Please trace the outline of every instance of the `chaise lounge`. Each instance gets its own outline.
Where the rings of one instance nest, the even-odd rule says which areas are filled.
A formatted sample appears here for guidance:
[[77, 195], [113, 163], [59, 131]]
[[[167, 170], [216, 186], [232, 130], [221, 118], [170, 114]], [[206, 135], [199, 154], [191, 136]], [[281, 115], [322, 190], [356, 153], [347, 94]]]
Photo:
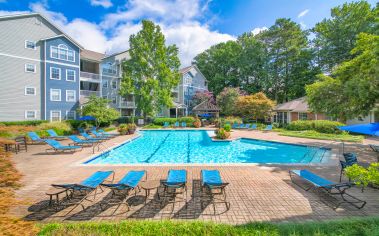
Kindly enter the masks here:
[[164, 189], [163, 193], [161, 197], [162, 200], [161, 205], [164, 204], [173, 204], [172, 211], [174, 210], [175, 204], [176, 203], [181, 202], [185, 202], [186, 204], [187, 198], [187, 171], [183, 169], [181, 170], [169, 170], [168, 175], [166, 180], [162, 182]]
[[45, 143], [45, 140], [39, 137], [37, 133], [33, 132], [28, 132], [27, 134], [31, 140], [32, 144], [38, 144]]
[[81, 136], [83, 136], [86, 140], [97, 141], [101, 141], [99, 142], [107, 140], [109, 139], [105, 138], [95, 138], [84, 132], [83, 132], [79, 134], [81, 134]]
[[48, 138], [59, 140], [65, 139], [68, 137], [64, 136], [59, 136], [54, 130], [50, 129], [46, 131], [48, 132], [46, 133], [48, 133], [50, 137]]
[[74, 145], [85, 146], [92, 146], [96, 143], [98, 143], [101, 141], [99, 140], [83, 140], [78, 137], [79, 136], [73, 135], [71, 135], [67, 137], [71, 140], [72, 140]]
[[[340, 195], [343, 201], [339, 200], [338, 202], [335, 207], [336, 210], [341, 204], [348, 203], [359, 209], [363, 208], [365, 206], [366, 202], [355, 197], [346, 192], [346, 190], [352, 187], [352, 183], [336, 183], [321, 177], [307, 170], [303, 169], [304, 170], [290, 170], [289, 173], [292, 182], [306, 191], [313, 190], [318, 193], [324, 193], [332, 197], [337, 200], [333, 195]], [[295, 180], [295, 176], [300, 179], [308, 183], [311, 186], [306, 187], [297, 183], [293, 180]], [[320, 195], [320, 200], [324, 200], [321, 197]], [[328, 205], [325, 201], [324, 203]]]
[[203, 210], [204, 206], [204, 202], [206, 202], [202, 200], [207, 200], [213, 205], [214, 213], [216, 213], [216, 211], [215, 204], [220, 203], [225, 204], [226, 207], [226, 211], [230, 209], [230, 204], [226, 199], [226, 192], [225, 190], [226, 186], [230, 183], [223, 182], [221, 178], [220, 173], [218, 170], [201, 170], [201, 181], [202, 189], [201, 187], [202, 197], [201, 207]]
[[67, 146], [63, 145], [57, 141], [55, 140], [49, 139], [45, 139], [47, 140], [43, 140], [52, 148], [45, 149], [47, 150], [44, 151], [49, 152], [47, 151], [52, 150], [56, 152], [63, 151], [61, 152], [70, 151], [74, 151], [74, 152], [80, 149], [81, 150], [84, 148], [81, 146]]

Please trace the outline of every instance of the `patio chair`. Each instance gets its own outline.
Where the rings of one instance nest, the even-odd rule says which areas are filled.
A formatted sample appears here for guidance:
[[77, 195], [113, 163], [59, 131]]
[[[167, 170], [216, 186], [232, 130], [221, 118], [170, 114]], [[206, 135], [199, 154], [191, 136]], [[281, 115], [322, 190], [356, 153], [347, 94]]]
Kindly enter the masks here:
[[68, 138], [65, 136], [59, 136], [53, 129], [49, 129], [48, 131], [47, 129], [47, 133], [48, 133], [50, 137], [48, 138], [60, 140]]
[[73, 135], [71, 135], [67, 137], [71, 140], [72, 140], [74, 145], [84, 146], [88, 145], [86, 146], [92, 146], [96, 143], [98, 143], [101, 141], [99, 140], [83, 140], [78, 137], [79, 136]]
[[265, 129], [262, 130], [264, 131], [272, 131], [272, 125], [267, 125]]
[[238, 123], [235, 122], [232, 126], [233, 129], [237, 129], [238, 127]]
[[45, 151], [48, 152], [46, 151], [52, 150], [56, 152], [63, 151], [61, 152], [68, 151], [74, 151], [81, 150], [84, 148], [81, 146], [67, 146], [63, 145], [57, 141], [55, 140], [49, 139], [45, 139], [47, 140], [44, 140], [51, 148], [46, 149]]
[[28, 136], [31, 140], [32, 144], [42, 143], [46, 143], [44, 142], [45, 140], [39, 137], [37, 133], [33, 132], [28, 132], [27, 134]]
[[108, 139], [106, 138], [95, 138], [84, 132], [79, 134], [81, 134], [81, 136], [83, 136], [86, 140], [99, 141], [104, 141]]
[[98, 132], [102, 134], [110, 137], [114, 137], [118, 135], [116, 134], [112, 134], [103, 130], [104, 129], [99, 129]]
[[343, 153], [343, 154], [345, 161], [340, 160], [341, 169], [340, 174], [340, 180], [339, 180], [341, 183], [343, 173], [345, 169], [346, 168], [353, 165], [358, 163], [357, 157], [355, 153]]
[[[365, 206], [366, 202], [355, 197], [347, 193], [346, 190], [352, 187], [352, 184], [348, 182], [344, 183], [336, 183], [321, 177], [307, 170], [303, 169], [304, 170], [290, 170], [289, 173], [292, 182], [306, 191], [313, 190], [318, 193], [324, 193], [333, 198], [337, 200], [334, 196], [336, 195], [340, 195], [343, 201], [339, 200], [338, 202], [335, 208], [338, 208], [342, 204], [346, 203], [350, 204], [359, 209], [363, 208]], [[294, 175], [310, 184], [310, 187], [306, 187], [299, 184], [294, 181]], [[322, 200], [321, 197], [320, 195], [320, 200]]]
[[[66, 215], [70, 213], [74, 209], [81, 204], [83, 210], [85, 209], [83, 203], [85, 201], [93, 202], [98, 194], [98, 188], [102, 193], [103, 191], [100, 185], [105, 182], [108, 177], [112, 174], [112, 180], [109, 182], [112, 183], [114, 178], [114, 171], [97, 171], [87, 178], [79, 183], [67, 184], [51, 184], [54, 188], [66, 190], [66, 193], [69, 192], [69, 198], [75, 197], [77, 192], [79, 192], [79, 195], [83, 196], [79, 202], [75, 203], [75, 207], [69, 211]], [[61, 205], [57, 197], [57, 199], [57, 206]], [[52, 199], [50, 196], [50, 207], [52, 204]], [[92, 199], [89, 197], [93, 197]]]
[[187, 123], [186, 122], [182, 122], [181, 125], [181, 127], [185, 128], [186, 126], [187, 128]]
[[177, 122], [179, 121], [175, 122], [174, 126], [175, 128], [179, 128], [179, 122]]
[[251, 124], [245, 124], [244, 129], [250, 129]]
[[[207, 194], [202, 196], [202, 200], [204, 198], [209, 201], [213, 205], [214, 213], [216, 213], [216, 211], [215, 204], [220, 203], [225, 204], [227, 210], [231, 209], [230, 208], [230, 204], [231, 203], [227, 202], [227, 198], [225, 189], [226, 187], [229, 183], [223, 182], [221, 178], [220, 173], [218, 170], [201, 170], [201, 186], [202, 184], [201, 192]], [[201, 208], [204, 209], [203, 205], [204, 201], [202, 201], [201, 204]]]
[[[135, 196], [140, 190], [139, 185], [144, 176], [145, 176], [145, 180], [147, 180], [147, 174], [145, 170], [140, 171], [130, 170], [118, 183], [112, 184], [113, 183], [107, 184], [104, 183], [100, 185], [102, 186], [111, 189], [112, 193], [112, 198], [106, 203], [112, 205], [116, 204], [120, 206], [121, 204], [125, 204], [127, 207], [129, 212], [130, 208], [130, 207], [128, 203], [127, 202], [127, 198], [133, 190]], [[113, 201], [116, 199], [113, 197], [118, 197], [117, 201]], [[117, 207], [114, 212], [119, 208]], [[100, 205], [102, 209], [102, 205], [100, 204]]]
[[163, 128], [168, 128], [169, 126], [169, 122], [164, 122]]
[[105, 135], [96, 131], [91, 131], [91, 133], [95, 135], [96, 138], [109, 139], [110, 139], [113, 137]]
[[244, 128], [244, 124], [242, 123], [241, 123], [238, 128], [239, 129], [243, 129]]
[[161, 207], [162, 205], [163, 204], [173, 204], [172, 212], [174, 210], [175, 204], [175, 203], [182, 202], [187, 202], [187, 171], [183, 169], [181, 170], [169, 170], [167, 178], [165, 181], [162, 181], [163, 187], [164, 189], [161, 198]]
[[257, 130], [257, 124], [252, 124], [249, 130]]

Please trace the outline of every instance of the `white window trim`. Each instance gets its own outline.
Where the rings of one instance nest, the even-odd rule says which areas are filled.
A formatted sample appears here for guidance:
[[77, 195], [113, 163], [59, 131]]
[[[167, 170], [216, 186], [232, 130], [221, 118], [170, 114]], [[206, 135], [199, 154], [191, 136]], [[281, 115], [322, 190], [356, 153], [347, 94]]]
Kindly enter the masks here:
[[76, 111], [70, 111], [66, 110], [66, 120], [68, 120], [68, 117], [67, 116], [69, 112], [73, 112], [74, 114], [74, 121], [76, 118]]
[[[24, 44], [25, 48], [25, 49], [36, 50], [36, 41], [26, 40], [25, 41], [25, 46]], [[27, 46], [27, 42], [31, 42], [34, 43], [34, 48], [28, 48]]]
[[[118, 85], [117, 81], [113, 81], [111, 83], [111, 89], [115, 89], [117, 89], [117, 85]], [[116, 87], [114, 88], [113, 86], [113, 82], [117, 83], [116, 84]]]
[[[26, 63], [24, 67], [26, 67], [24, 69], [26, 73], [36, 73], [36, 64]], [[32, 65], [34, 68], [34, 72], [28, 71], [27, 72], [27, 67], [28, 65]]]
[[[51, 45], [50, 48], [50, 57], [55, 59], [64, 61], [73, 62], [75, 63], [76, 59], [75, 61], [75, 51], [71, 49], [69, 49], [66, 45], [62, 44], [57, 45], [59, 46], [55, 46]], [[60, 48], [61, 50], [60, 46], [62, 45], [67, 47], [67, 49], [62, 49], [67, 51], [67, 57], [66, 59], [62, 59], [58, 56], [61, 55], [59, 53]], [[58, 55], [57, 57], [53, 57], [52, 50], [54, 48], [56, 48], [58, 53]], [[68, 51], [72, 51], [73, 53], [73, 60], [69, 60], [68, 57]]]
[[[61, 89], [50, 89], [50, 101], [61, 101], [62, 100], [61, 95]], [[52, 91], [55, 90], [59, 91], [60, 97], [60, 99], [58, 100], [53, 100]]]
[[[36, 96], [36, 87], [28, 86], [26, 86], [24, 90], [24, 95], [29, 96]], [[34, 94], [27, 94], [27, 89], [29, 88], [33, 88], [34, 90]]]
[[[66, 69], [66, 81], [71, 82], [76, 82], [76, 70], [68, 69]], [[68, 80], [68, 71], [73, 71], [74, 73], [74, 80]]]
[[[25, 119], [36, 119], [37, 117], [37, 110], [25, 110]], [[34, 112], [34, 117], [32, 118], [27, 117], [27, 113], [29, 112]]]
[[[66, 90], [66, 102], [76, 102], [76, 90]], [[68, 92], [74, 92], [74, 100], [73, 101], [69, 101], [68, 98]]]
[[55, 112], [59, 112], [59, 121], [61, 121], [61, 111], [59, 110], [51, 110], [50, 113], [50, 121], [52, 121], [52, 113]]
[[[55, 80], [61, 80], [61, 68], [55, 67], [50, 67], [50, 79]], [[52, 77], [52, 69], [58, 69], [59, 71], [59, 78], [57, 79]]]

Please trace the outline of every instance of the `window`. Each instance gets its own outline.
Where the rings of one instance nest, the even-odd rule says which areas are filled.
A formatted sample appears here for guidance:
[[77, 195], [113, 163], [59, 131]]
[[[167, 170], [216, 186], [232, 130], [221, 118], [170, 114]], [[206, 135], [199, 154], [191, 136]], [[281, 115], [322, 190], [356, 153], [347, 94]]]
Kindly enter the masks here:
[[50, 69], [50, 79], [56, 80], [60, 80], [61, 78], [61, 70], [60, 68], [52, 67]]
[[36, 71], [36, 65], [34, 64], [25, 64], [25, 72], [35, 73]]
[[38, 113], [34, 110], [27, 110], [29, 111], [25, 111], [25, 118], [28, 119], [35, 119], [36, 117], [36, 113]]
[[115, 98], [114, 95], [111, 99], [113, 104], [116, 104], [117, 102], [116, 96]]
[[75, 102], [76, 100], [76, 91], [74, 90], [66, 90], [66, 101], [69, 102]]
[[307, 120], [308, 119], [307, 114], [308, 113], [298, 113], [298, 119], [301, 120]]
[[75, 70], [67, 69], [66, 72], [66, 80], [69, 81], [75, 82], [76, 80], [76, 72]]
[[53, 121], [61, 121], [61, 111], [54, 110], [56, 111], [50, 111], [50, 120]]
[[103, 88], [108, 88], [108, 81], [104, 81], [103, 84]]
[[34, 87], [25, 87], [25, 95], [36, 95], [36, 88]]
[[53, 101], [61, 101], [61, 89], [50, 89], [50, 100]]
[[289, 122], [287, 120], [287, 112], [277, 112], [275, 116], [274, 114], [274, 122], [279, 123], [285, 123]]
[[112, 81], [112, 89], [116, 89], [117, 87], [117, 81]]
[[75, 60], [75, 52], [72, 50], [68, 49], [67, 45], [61, 44], [57, 46], [59, 47], [53, 46], [51, 46], [50, 49], [51, 53], [51, 57], [57, 59], [68, 61], [70, 61], [74, 62]]
[[36, 42], [27, 40], [25, 42], [25, 48], [30, 49], [36, 50]]
[[75, 120], [76, 118], [76, 112], [74, 111], [66, 111], [66, 120]]
[[186, 74], [184, 80], [184, 84], [192, 84], [192, 78], [190, 74]]
[[103, 71], [103, 73], [111, 74], [115, 74], [117, 73], [116, 66], [114, 63], [109, 62], [109, 63], [104, 64], [102, 69]]

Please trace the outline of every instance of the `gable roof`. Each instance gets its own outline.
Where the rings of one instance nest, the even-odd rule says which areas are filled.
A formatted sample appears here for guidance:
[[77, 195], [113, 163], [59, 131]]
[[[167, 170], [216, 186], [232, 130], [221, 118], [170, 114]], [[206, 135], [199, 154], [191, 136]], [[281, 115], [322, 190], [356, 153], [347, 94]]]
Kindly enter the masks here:
[[295, 99], [291, 101], [277, 105], [274, 110], [277, 111], [284, 111], [303, 112], [307, 112], [309, 111], [309, 107], [305, 97], [300, 97], [302, 98]]
[[197, 105], [192, 109], [193, 111], [204, 112], [219, 112], [220, 110], [220, 108], [216, 105], [212, 103], [208, 100], [206, 100]]
[[197, 70], [204, 78], [207, 82], [208, 81], [207, 79], [202, 73], [198, 67], [194, 64], [180, 69], [179, 68], [179, 73], [184, 74], [188, 72], [193, 68]]
[[85, 48], [67, 34], [56, 25], [53, 23], [46, 17], [40, 13], [37, 13], [33, 12], [31, 13], [17, 14], [0, 16], [0, 20], [5, 20], [19, 18], [30, 17], [39, 16], [48, 22], [48, 23], [62, 33], [61, 34], [61, 35], [54, 36], [49, 38], [41, 39], [42, 40], [46, 40], [50, 39], [64, 36], [66, 38], [81, 49], [83, 49]]
[[108, 55], [104, 55], [103, 59], [108, 58], [113, 56], [117, 56], [118, 55], [129, 51], [130, 49], [126, 50], [124, 50], [119, 52]]
[[104, 56], [104, 54], [102, 53], [97, 52], [85, 49], [83, 49], [80, 54], [81, 58], [93, 61], [100, 62], [101, 62], [101, 61]]

